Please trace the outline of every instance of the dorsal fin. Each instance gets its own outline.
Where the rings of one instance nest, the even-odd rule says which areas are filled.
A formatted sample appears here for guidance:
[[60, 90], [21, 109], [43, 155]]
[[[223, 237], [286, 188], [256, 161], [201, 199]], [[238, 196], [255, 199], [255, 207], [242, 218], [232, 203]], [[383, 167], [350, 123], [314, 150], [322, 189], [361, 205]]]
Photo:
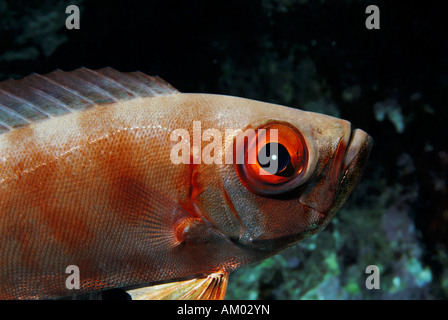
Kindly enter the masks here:
[[92, 70], [85, 68], [80, 68], [70, 72], [58, 70], [45, 75], [33, 74], [19, 80], [7, 80], [0, 83], [0, 134], [39, 121], [71, 112], [86, 109], [98, 104], [105, 104], [117, 102], [121, 100], [129, 100], [140, 97], [175, 94], [180, 92], [159, 77], [148, 76], [140, 72], [133, 72], [123, 73], [110, 68], [105, 68], [97, 70]]

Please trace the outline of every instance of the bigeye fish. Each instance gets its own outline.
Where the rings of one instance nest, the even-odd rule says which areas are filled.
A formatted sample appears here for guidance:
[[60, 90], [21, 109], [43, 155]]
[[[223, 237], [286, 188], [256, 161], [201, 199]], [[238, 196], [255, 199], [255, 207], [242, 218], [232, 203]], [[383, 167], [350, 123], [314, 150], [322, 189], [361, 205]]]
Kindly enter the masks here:
[[[237, 268], [261, 261], [323, 229], [339, 209], [361, 178], [373, 141], [363, 130], [351, 128], [350, 122], [325, 115], [237, 97], [211, 94], [182, 94], [162, 79], [138, 72], [122, 73], [108, 67], [95, 71], [82, 68], [69, 72], [55, 71], [46, 75], [34, 74], [20, 80], [7, 80], [0, 84], [0, 299], [48, 299], [103, 292], [113, 288], [125, 290], [134, 299], [224, 299], [230, 273]], [[225, 134], [234, 130], [242, 134]]]

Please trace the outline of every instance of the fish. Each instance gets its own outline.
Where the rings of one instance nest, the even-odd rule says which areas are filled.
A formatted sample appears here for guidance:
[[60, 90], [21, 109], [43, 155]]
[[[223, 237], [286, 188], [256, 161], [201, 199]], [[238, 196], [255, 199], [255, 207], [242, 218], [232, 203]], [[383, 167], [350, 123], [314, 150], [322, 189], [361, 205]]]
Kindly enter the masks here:
[[212, 94], [182, 93], [161, 78], [138, 72], [120, 72], [109, 67], [93, 70], [82, 67], [68, 72], [59, 69], [45, 75], [33, 74], [18, 80], [9, 79], [0, 83], [0, 299], [56, 299], [121, 290], [133, 299], [224, 299], [230, 274], [239, 268], [260, 262], [320, 231], [328, 224], [360, 181], [374, 141], [365, 131], [352, 127], [351, 122], [326, 115], [240, 97]]

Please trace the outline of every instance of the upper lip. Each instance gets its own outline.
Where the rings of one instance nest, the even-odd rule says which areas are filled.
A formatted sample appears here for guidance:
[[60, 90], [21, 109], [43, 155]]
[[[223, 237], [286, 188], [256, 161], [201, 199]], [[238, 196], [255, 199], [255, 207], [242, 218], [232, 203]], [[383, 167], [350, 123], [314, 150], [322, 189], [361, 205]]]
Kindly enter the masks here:
[[348, 145], [345, 153], [343, 167], [344, 172], [349, 169], [352, 164], [363, 156], [368, 155], [373, 144], [373, 139], [364, 131], [360, 129], [353, 129], [351, 133]]

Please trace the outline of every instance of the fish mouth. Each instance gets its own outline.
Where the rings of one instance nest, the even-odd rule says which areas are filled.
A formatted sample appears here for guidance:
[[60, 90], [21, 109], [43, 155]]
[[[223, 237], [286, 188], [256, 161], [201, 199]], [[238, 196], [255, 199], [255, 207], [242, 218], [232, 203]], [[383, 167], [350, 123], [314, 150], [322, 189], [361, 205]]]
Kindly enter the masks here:
[[370, 136], [364, 131], [360, 129], [353, 129], [351, 133], [347, 147], [345, 152], [341, 170], [342, 173], [339, 185], [339, 191], [335, 201], [335, 205], [334, 209], [337, 210], [345, 201], [356, 186], [357, 186], [361, 179], [369, 156], [374, 143], [372, 137]]
[[373, 146], [373, 139], [364, 131], [360, 129], [355, 129], [351, 131], [348, 145], [345, 154], [343, 164], [343, 172], [347, 173], [352, 168], [356, 166], [360, 166], [364, 168], [371, 150]]

